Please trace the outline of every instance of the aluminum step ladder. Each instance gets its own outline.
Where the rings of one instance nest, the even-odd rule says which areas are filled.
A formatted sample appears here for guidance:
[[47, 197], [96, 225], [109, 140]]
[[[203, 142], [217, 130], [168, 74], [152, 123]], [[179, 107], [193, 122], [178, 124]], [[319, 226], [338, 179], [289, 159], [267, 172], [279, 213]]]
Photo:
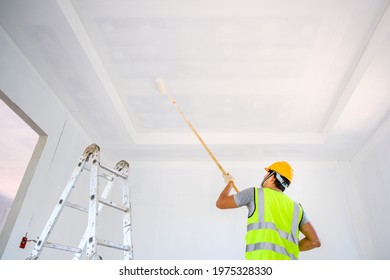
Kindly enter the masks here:
[[[129, 183], [128, 182], [129, 166], [128, 162], [122, 160], [117, 163], [114, 169], [106, 166], [100, 162], [100, 147], [95, 144], [91, 144], [86, 148], [73, 172], [71, 177], [51, 214], [28, 259], [33, 260], [37, 260], [45, 247], [66, 251], [74, 253], [73, 260], [78, 260], [83, 257], [90, 260], [97, 260], [102, 259], [97, 252], [98, 245], [118, 249], [124, 251], [124, 260], [133, 260], [132, 231]], [[77, 248], [56, 243], [49, 242], [48, 239], [61, 213], [65, 206], [70, 207], [88, 213], [88, 220], [86, 229]], [[101, 211], [104, 205], [123, 212], [123, 244], [98, 239], [96, 234], [97, 224], [97, 218]], [[84, 169], [90, 171], [90, 184], [88, 209], [79, 205], [69, 202], [68, 199], [78, 180], [81, 174]], [[117, 204], [107, 199], [115, 179], [122, 179], [123, 204]], [[98, 192], [99, 180], [98, 176], [106, 179], [107, 183], [100, 197]], [[101, 172], [102, 168], [105, 173]]]

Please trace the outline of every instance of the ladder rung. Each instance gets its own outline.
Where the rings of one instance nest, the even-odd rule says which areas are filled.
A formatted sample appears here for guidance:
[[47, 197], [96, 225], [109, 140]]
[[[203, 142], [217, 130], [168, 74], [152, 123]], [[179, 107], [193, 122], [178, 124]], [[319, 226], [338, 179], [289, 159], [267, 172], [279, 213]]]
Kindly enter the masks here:
[[127, 176], [124, 176], [122, 173], [115, 169], [113, 169], [104, 165], [105, 164], [100, 163], [100, 167], [101, 167], [106, 170], [114, 174], [119, 177], [124, 178], [122, 179], [127, 179]]
[[105, 240], [97, 240], [97, 244], [103, 246], [117, 249], [125, 251], [129, 251], [130, 250], [130, 246], [126, 245], [123, 245], [118, 243]]
[[69, 202], [65, 202], [67, 203], [65, 205], [72, 208], [76, 209], [80, 211], [88, 213], [88, 209], [80, 205]]
[[65, 251], [76, 253], [80, 253], [83, 251], [80, 248], [74, 247], [69, 246], [56, 243], [52, 243], [47, 241], [44, 246], [45, 247], [56, 249], [60, 250]]
[[101, 198], [100, 197], [99, 202], [107, 206], [114, 208], [118, 210], [120, 210], [124, 212], [126, 212], [130, 209], [127, 207], [125, 207], [121, 205], [119, 205], [111, 201]]
[[[109, 175], [102, 173], [104, 174], [98, 174], [98, 176], [104, 178], [109, 181], [113, 181], [115, 179], [111, 176]], [[84, 167], [84, 169], [90, 172], [91, 172], [91, 169], [86, 167]]]

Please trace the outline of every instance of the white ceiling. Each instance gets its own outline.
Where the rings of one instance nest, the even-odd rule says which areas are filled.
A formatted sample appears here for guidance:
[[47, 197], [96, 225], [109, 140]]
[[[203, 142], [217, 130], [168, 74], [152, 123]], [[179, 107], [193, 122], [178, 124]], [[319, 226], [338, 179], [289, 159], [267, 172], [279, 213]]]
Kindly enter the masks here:
[[209, 157], [186, 123], [167, 98], [159, 93], [155, 81], [158, 76], [162, 78], [168, 91], [217, 158], [222, 161], [247, 160], [350, 160], [367, 140], [390, 115], [390, 9], [388, 0], [252, 0], [169, 0], [165, 1], [153, 0], [0, 0], [0, 23], [37, 71], [109, 158], [135, 160], [209, 160]]

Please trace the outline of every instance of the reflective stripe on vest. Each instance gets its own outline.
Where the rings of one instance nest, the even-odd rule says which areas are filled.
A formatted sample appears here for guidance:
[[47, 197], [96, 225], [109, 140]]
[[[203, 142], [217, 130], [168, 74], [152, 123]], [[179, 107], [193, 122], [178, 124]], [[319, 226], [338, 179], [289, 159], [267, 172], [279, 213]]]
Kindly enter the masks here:
[[[299, 253], [299, 225], [302, 215], [302, 208], [296, 203], [282, 193], [273, 193], [276, 191], [266, 188], [262, 189], [264, 197], [260, 200], [258, 195], [259, 189], [255, 188], [255, 210], [251, 217], [248, 218], [246, 256], [247, 259], [298, 259]], [[278, 209], [272, 209], [273, 206], [270, 200], [278, 200], [278, 207], [284, 209], [282, 214]], [[266, 221], [265, 219], [270, 219], [271, 216], [273, 220]], [[283, 228], [277, 228], [278, 223]], [[274, 213], [267, 213], [264, 211], [270, 211]], [[286, 214], [288, 218], [286, 221]]]
[[247, 252], [250, 252], [262, 250], [269, 250], [282, 255], [286, 256], [290, 259], [292, 260], [296, 260], [297, 259], [295, 255], [293, 254], [288, 253], [288, 251], [284, 247], [271, 243], [261, 242], [259, 243], [246, 245], [248, 246], [246, 248]]

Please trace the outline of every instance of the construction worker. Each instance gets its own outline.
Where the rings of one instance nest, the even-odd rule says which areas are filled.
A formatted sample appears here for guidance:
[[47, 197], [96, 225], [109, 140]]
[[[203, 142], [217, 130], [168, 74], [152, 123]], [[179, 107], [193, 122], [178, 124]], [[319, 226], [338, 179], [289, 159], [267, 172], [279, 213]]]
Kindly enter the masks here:
[[[293, 177], [293, 170], [289, 164], [284, 161], [276, 162], [265, 168], [267, 172], [261, 184], [261, 188], [249, 188], [232, 195], [229, 194], [234, 184], [234, 178], [229, 174], [223, 175], [226, 185], [216, 202], [216, 206], [221, 209], [227, 209], [247, 206], [248, 210], [248, 215], [246, 241], [246, 251], [245, 258], [251, 260], [283, 260], [298, 259], [300, 251], [306, 251], [320, 246], [321, 244], [315, 230], [305, 214], [301, 205], [295, 202], [283, 193], [286, 188], [291, 184]], [[299, 232], [302, 232], [305, 237], [299, 241]]]

